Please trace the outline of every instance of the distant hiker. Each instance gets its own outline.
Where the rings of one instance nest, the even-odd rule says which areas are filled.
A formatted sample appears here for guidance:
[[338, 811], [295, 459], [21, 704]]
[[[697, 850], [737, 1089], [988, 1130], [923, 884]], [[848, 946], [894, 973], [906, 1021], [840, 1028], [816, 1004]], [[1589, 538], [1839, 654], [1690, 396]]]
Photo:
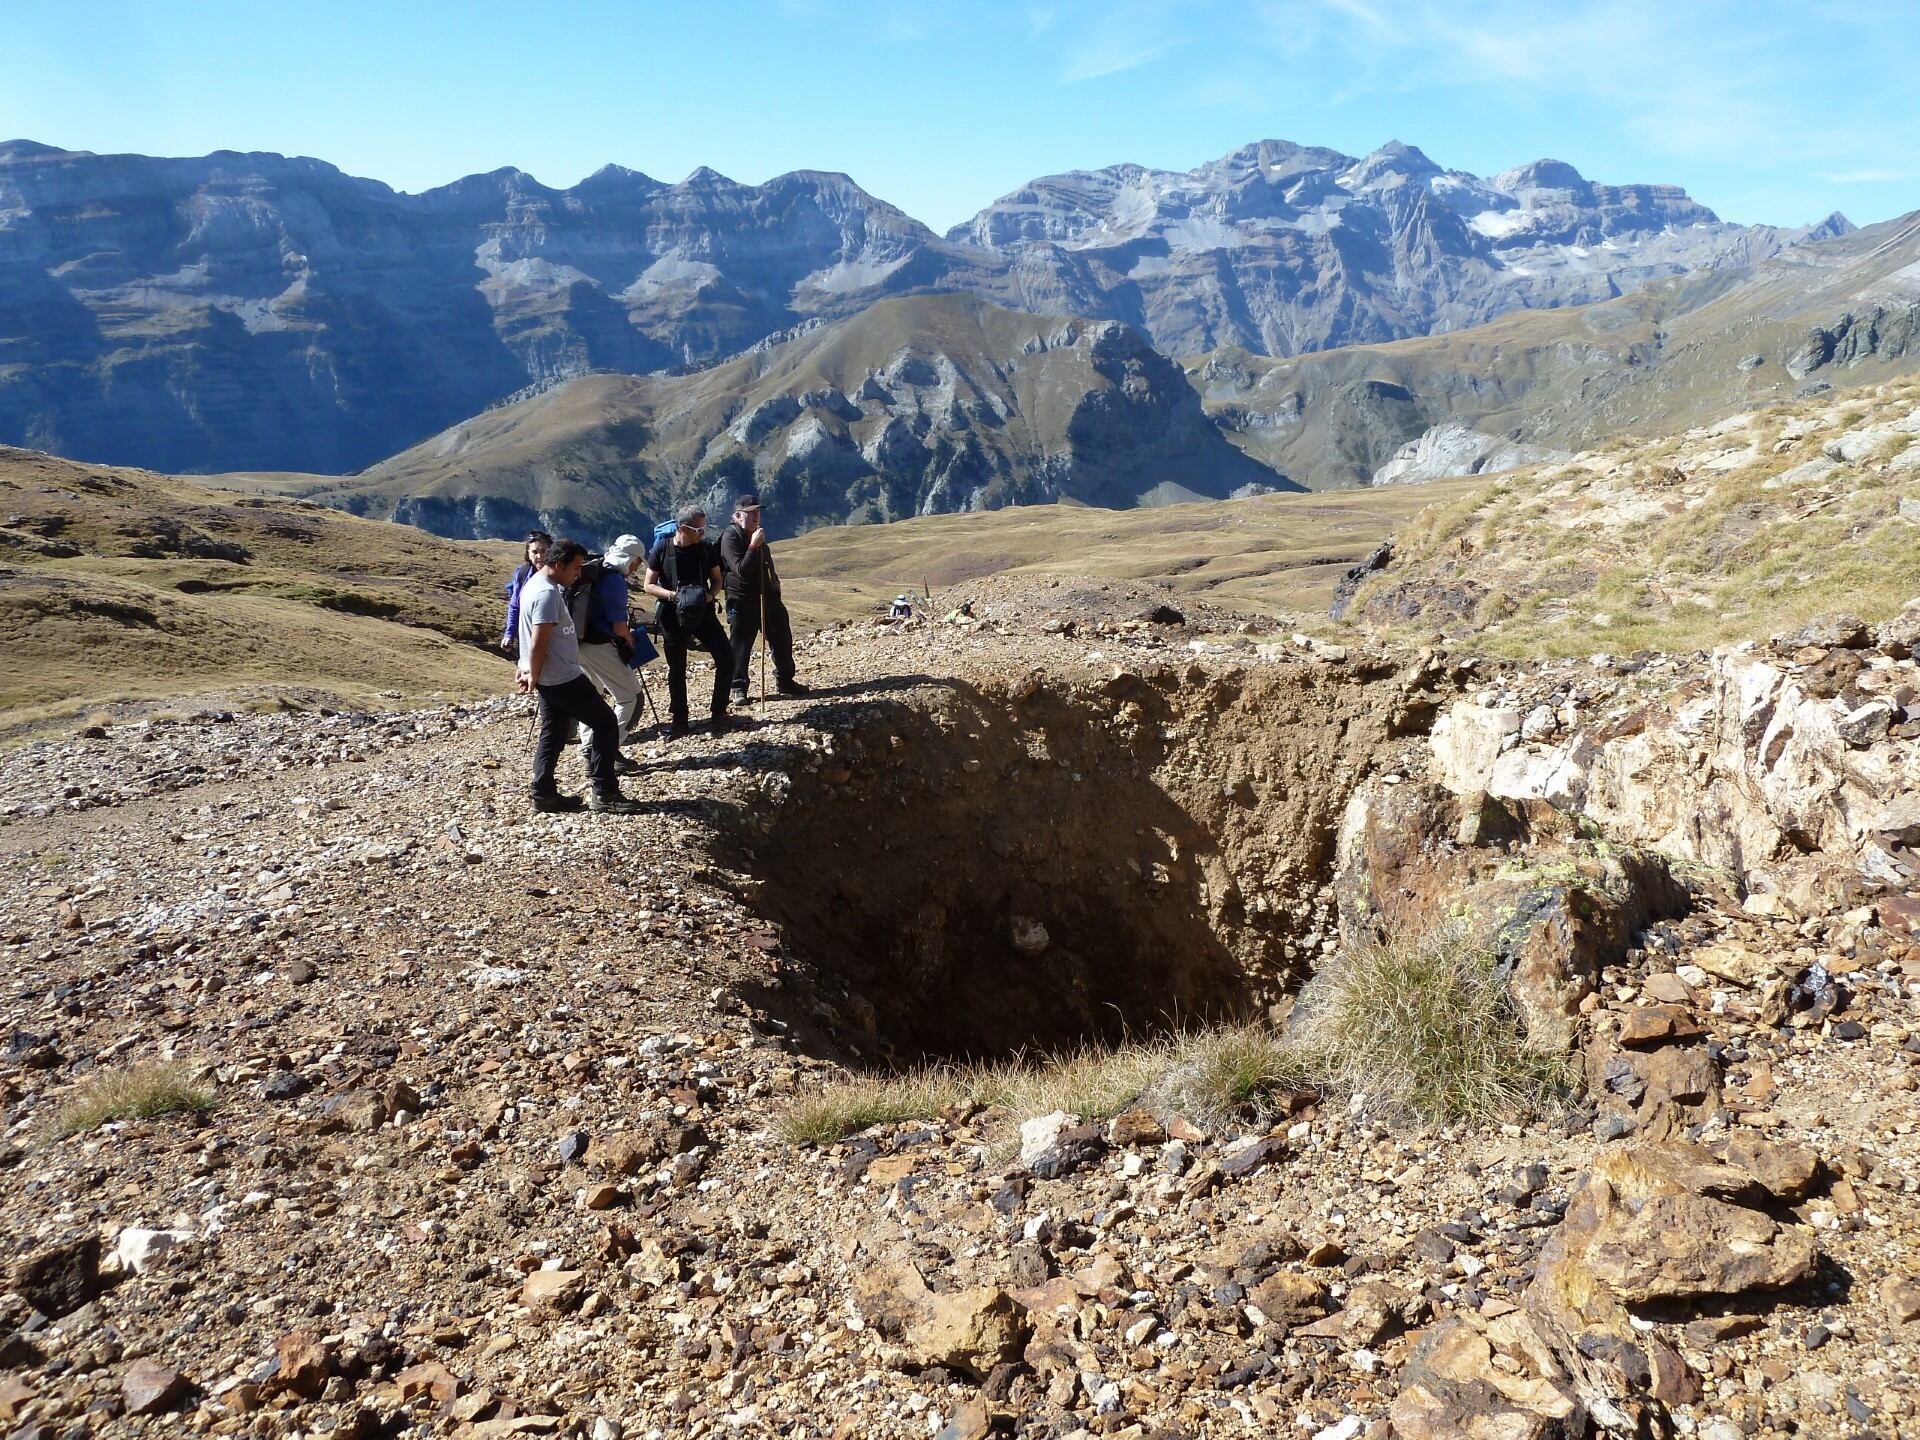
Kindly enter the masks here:
[[534, 757], [532, 787], [534, 809], [545, 813], [579, 809], [579, 800], [559, 794], [554, 773], [570, 721], [585, 725], [590, 734], [586, 765], [593, 792], [588, 803], [595, 812], [634, 813], [638, 807], [620, 793], [616, 771], [619, 731], [614, 715], [580, 666], [577, 630], [567, 602], [567, 590], [578, 580], [588, 552], [577, 542], [563, 539], [551, 546], [541, 569], [524, 584], [520, 598], [517, 688], [540, 698], [540, 729]]
[[733, 664], [732, 701], [737, 704], [747, 702], [753, 644], [763, 629], [773, 656], [778, 689], [782, 695], [803, 696], [810, 690], [796, 680], [790, 617], [780, 595], [780, 585], [756, 494], [743, 494], [736, 500], [732, 522], [720, 540], [720, 556], [725, 575], [726, 603]]
[[524, 584], [544, 565], [547, 554], [554, 541], [552, 535], [542, 530], [534, 530], [528, 534], [524, 543], [523, 563], [516, 568], [505, 588], [507, 605], [505, 624], [500, 642], [500, 649], [510, 657], [517, 656], [521, 597]]
[[[609, 698], [623, 741], [641, 713], [641, 681], [633, 665], [635, 642], [629, 619], [629, 579], [645, 560], [644, 547], [637, 535], [621, 535], [598, 562], [588, 560], [569, 600], [579, 640], [579, 660], [583, 671]], [[616, 759], [616, 769], [623, 774], [637, 773], [640, 767], [623, 753]]]
[[689, 727], [686, 670], [689, 643], [697, 643], [713, 657], [712, 728], [719, 733], [734, 723], [726, 712], [733, 666], [728, 639], [717, 618], [716, 604], [722, 589], [721, 565], [716, 548], [704, 539], [707, 523], [704, 508], [690, 505], [677, 515], [674, 532], [658, 542], [648, 559], [644, 589], [659, 602], [656, 612], [669, 669], [668, 682], [671, 718], [670, 739], [686, 735]]

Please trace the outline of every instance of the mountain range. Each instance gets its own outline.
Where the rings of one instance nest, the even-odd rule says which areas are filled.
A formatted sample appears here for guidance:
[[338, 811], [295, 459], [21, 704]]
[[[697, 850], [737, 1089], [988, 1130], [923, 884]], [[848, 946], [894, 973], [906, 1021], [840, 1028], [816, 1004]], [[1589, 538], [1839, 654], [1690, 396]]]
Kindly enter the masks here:
[[1228, 348], [1187, 363], [1210, 415], [1246, 453], [1279, 472], [1309, 478], [1316, 488], [1467, 472], [1403, 465], [1383, 475], [1409, 441], [1460, 454], [1463, 427], [1478, 436], [1480, 457], [1519, 447], [1578, 451], [1620, 434], [1660, 435], [1834, 387], [1878, 381], [1920, 367], [1920, 211], [1868, 227], [1795, 245], [1767, 258], [1664, 279], [1613, 300], [1558, 309], [1515, 312], [1470, 329], [1281, 358]]
[[[1841, 216], [1803, 230], [1726, 224], [1674, 186], [1598, 186], [1559, 162], [1541, 161], [1485, 180], [1440, 166], [1398, 142], [1363, 157], [1267, 140], [1179, 174], [1126, 165], [1036, 179], [942, 237], [838, 174], [805, 170], [746, 186], [704, 168], [673, 185], [612, 165], [564, 191], [507, 168], [410, 195], [311, 159], [225, 152], [189, 159], [101, 156], [18, 140], [0, 145], [0, 440], [86, 459], [183, 471], [356, 472], [511, 397], [598, 371], [643, 374], [707, 367], [810, 327], [856, 318], [885, 298], [955, 292], [1026, 314], [1127, 325], [1145, 339], [1103, 342], [1186, 360], [1224, 351], [1265, 360], [1454, 331], [1519, 310], [1603, 301], [1664, 277], [1748, 267], [1851, 229]], [[892, 513], [1046, 493], [1008, 452], [1006, 463], [913, 495], [838, 499], [817, 514]], [[1118, 495], [1134, 483], [1122, 474], [1095, 482], [1084, 459], [1075, 484]], [[1047, 465], [1065, 438], [1036, 429]]]

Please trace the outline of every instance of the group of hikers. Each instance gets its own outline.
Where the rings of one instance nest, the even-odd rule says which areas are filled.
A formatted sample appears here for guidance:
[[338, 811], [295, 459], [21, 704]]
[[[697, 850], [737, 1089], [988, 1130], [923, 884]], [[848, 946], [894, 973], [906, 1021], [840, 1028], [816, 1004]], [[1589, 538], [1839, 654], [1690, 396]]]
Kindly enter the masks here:
[[[619, 777], [640, 770], [622, 748], [640, 723], [644, 685], [639, 668], [657, 656], [646, 629], [631, 624], [632, 583], [654, 601], [655, 622], [668, 665], [669, 740], [690, 733], [686, 672], [690, 647], [704, 649], [713, 659], [711, 727], [718, 734], [742, 723], [729, 710], [748, 703], [749, 664], [756, 639], [764, 632], [782, 696], [809, 694], [795, 676], [792, 631], [756, 495], [738, 496], [730, 524], [717, 545], [707, 540], [707, 512], [696, 504], [684, 508], [655, 534], [651, 549], [636, 535], [622, 535], [598, 558], [579, 542], [536, 531], [527, 536], [524, 562], [507, 585], [507, 618], [500, 647], [518, 659], [517, 688], [539, 700], [539, 730], [533, 760], [532, 798], [535, 811], [631, 813], [638, 807], [621, 792]], [[561, 793], [554, 778], [559, 754], [579, 726], [588, 731], [586, 766], [592, 793], [585, 801]], [[727, 620], [723, 631], [717, 612], [724, 602]]]

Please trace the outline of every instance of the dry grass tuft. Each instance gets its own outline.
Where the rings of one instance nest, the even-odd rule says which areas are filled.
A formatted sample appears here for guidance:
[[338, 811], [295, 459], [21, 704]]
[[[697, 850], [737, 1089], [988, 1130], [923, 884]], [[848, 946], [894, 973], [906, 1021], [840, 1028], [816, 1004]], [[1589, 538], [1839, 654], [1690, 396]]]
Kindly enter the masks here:
[[782, 1117], [776, 1128], [781, 1137], [794, 1144], [824, 1144], [878, 1125], [935, 1118], [943, 1111], [968, 1102], [971, 1092], [964, 1072], [950, 1067], [929, 1067], [895, 1075], [856, 1078], [832, 1083], [817, 1094], [800, 1099]]
[[1370, 1106], [1424, 1121], [1500, 1122], [1551, 1107], [1567, 1090], [1570, 1078], [1564, 1058], [1532, 1047], [1491, 955], [1468, 941], [1461, 930], [1442, 928], [1420, 936], [1383, 943], [1337, 957], [1319, 979], [1320, 991], [1299, 1027], [1303, 1052], [1328, 1087], [1365, 1097]]
[[84, 1083], [81, 1093], [60, 1110], [53, 1126], [58, 1137], [89, 1131], [114, 1121], [154, 1118], [170, 1114], [206, 1112], [217, 1103], [211, 1090], [194, 1082], [188, 1067], [177, 1062], [156, 1062], [97, 1073]]

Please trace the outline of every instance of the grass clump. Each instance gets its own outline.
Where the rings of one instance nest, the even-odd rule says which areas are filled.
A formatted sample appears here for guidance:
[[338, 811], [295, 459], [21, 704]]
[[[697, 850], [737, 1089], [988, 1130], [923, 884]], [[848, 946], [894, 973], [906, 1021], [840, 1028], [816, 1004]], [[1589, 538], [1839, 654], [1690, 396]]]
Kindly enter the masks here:
[[820, 1092], [797, 1101], [780, 1120], [777, 1132], [790, 1143], [828, 1143], [877, 1125], [932, 1119], [943, 1111], [968, 1102], [972, 1091], [964, 1073], [951, 1067], [928, 1067], [896, 1075], [857, 1078], [832, 1083]]
[[1300, 1029], [1305, 1061], [1329, 1087], [1364, 1096], [1373, 1106], [1430, 1122], [1495, 1122], [1549, 1107], [1565, 1093], [1570, 1079], [1564, 1057], [1531, 1045], [1492, 955], [1456, 928], [1443, 927], [1417, 937], [1381, 943], [1340, 955], [1324, 973]]
[[1170, 1095], [1181, 1109], [1210, 1119], [1246, 1110], [1261, 1111], [1269, 1098], [1283, 1091], [1319, 1088], [1322, 1076], [1303, 1047], [1263, 1025], [1249, 1023], [1206, 1031], [1186, 1038], [1171, 1076]]
[[1358, 1097], [1372, 1110], [1416, 1122], [1486, 1124], [1553, 1108], [1570, 1089], [1571, 1073], [1564, 1054], [1533, 1045], [1492, 955], [1456, 928], [1444, 927], [1420, 936], [1373, 945], [1339, 956], [1317, 976], [1295, 1024], [1282, 1034], [1259, 1022], [1241, 1022], [1069, 1054], [963, 1067], [941, 1065], [896, 1074], [843, 1079], [795, 1103], [778, 1125], [788, 1142], [826, 1144], [878, 1124], [932, 1119], [955, 1107], [992, 1107], [1008, 1130], [1022, 1118], [1059, 1111], [1104, 1119], [1139, 1103], [1166, 1117], [1177, 1112], [1213, 1125], [1235, 1117], [1261, 1118], [1275, 1097], [1303, 1090]]
[[98, 1073], [85, 1082], [80, 1093], [60, 1110], [55, 1120], [55, 1135], [64, 1136], [90, 1131], [113, 1121], [153, 1118], [177, 1113], [201, 1113], [212, 1109], [216, 1102], [213, 1091], [193, 1081], [189, 1068], [177, 1062], [156, 1062]]

